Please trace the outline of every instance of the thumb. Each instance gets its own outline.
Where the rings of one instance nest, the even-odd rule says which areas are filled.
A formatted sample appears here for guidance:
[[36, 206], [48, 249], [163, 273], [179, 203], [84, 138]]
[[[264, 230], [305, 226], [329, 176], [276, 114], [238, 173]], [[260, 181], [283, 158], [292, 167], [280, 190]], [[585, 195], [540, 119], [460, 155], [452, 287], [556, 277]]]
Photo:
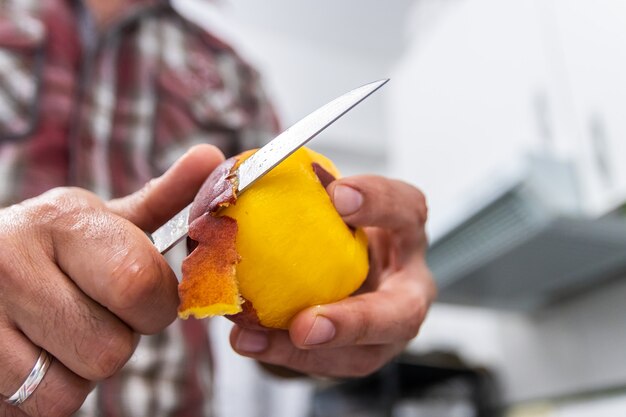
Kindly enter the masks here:
[[108, 208], [116, 214], [127, 219], [145, 231], [152, 232], [191, 202], [200, 187], [212, 171], [224, 160], [224, 155], [213, 145], [198, 145], [193, 147], [178, 160], [161, 176], [150, 181], [140, 190], [128, 196], [112, 200], [107, 203]]

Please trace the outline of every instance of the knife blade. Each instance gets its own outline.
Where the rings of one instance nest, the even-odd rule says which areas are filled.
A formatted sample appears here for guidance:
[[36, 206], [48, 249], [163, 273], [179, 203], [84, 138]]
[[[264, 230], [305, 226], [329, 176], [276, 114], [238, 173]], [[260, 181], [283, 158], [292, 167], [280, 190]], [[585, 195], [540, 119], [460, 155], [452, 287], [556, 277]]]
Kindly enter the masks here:
[[[236, 172], [238, 183], [237, 195], [241, 194], [256, 181], [276, 166], [282, 161], [325, 129], [389, 81], [388, 79], [383, 79], [362, 86], [348, 92], [317, 109], [287, 129], [257, 151], [240, 165]], [[188, 230], [188, 222], [191, 205], [189, 205], [173, 217], [150, 236], [157, 249], [163, 254], [187, 236]]]

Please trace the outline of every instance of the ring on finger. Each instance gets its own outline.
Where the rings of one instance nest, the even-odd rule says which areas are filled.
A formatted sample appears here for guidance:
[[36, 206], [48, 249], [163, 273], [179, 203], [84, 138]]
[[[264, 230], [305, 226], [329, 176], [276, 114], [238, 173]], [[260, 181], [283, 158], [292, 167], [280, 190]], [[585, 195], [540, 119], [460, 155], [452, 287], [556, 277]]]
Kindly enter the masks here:
[[5, 400], [9, 405], [18, 406], [24, 402], [36, 389], [44, 377], [51, 363], [51, 356], [46, 350], [41, 349], [39, 356], [33, 368], [23, 383], [14, 394]]

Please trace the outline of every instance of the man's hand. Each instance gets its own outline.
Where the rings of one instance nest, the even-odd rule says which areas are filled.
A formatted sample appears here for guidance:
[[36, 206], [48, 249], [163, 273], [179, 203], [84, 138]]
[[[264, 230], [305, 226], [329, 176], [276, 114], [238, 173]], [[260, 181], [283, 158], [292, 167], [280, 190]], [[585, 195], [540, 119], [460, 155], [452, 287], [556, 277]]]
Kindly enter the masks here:
[[[38, 197], [0, 211], [0, 350], [0, 415], [66, 416], [78, 409], [96, 382], [114, 374], [127, 362], [135, 348], [140, 334], [150, 334], [160, 331], [175, 319], [178, 302], [177, 282], [173, 272], [142, 230], [152, 231], [189, 203], [204, 180], [223, 157], [217, 149], [208, 145], [195, 147], [183, 157], [164, 175], [150, 182], [140, 191], [125, 198], [104, 203], [89, 191], [73, 188], [55, 189]], [[47, 350], [54, 358], [42, 382], [34, 392], [19, 408], [10, 406], [3, 401], [18, 389], [35, 364], [40, 348]]]
[[235, 326], [231, 334], [231, 344], [236, 351], [265, 363], [282, 366], [312, 375], [338, 377], [363, 376], [375, 371], [404, 349], [409, 340], [415, 337], [436, 294], [435, 286], [425, 260], [426, 240], [424, 228], [427, 212], [424, 196], [415, 188], [403, 182], [375, 176], [358, 176], [339, 180], [329, 184], [328, 191], [338, 211], [349, 225], [364, 227], [368, 235], [370, 251], [370, 273], [361, 290], [355, 295], [337, 303], [312, 307], [301, 312], [292, 321], [289, 332], [275, 330], [261, 331], [245, 329]]

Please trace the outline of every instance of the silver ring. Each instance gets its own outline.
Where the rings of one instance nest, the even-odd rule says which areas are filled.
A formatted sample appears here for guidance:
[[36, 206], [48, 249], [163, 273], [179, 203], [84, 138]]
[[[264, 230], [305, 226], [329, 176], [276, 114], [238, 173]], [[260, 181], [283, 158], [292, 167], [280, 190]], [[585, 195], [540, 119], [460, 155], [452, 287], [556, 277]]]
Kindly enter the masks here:
[[36, 389], [44, 377], [51, 363], [51, 357], [47, 351], [42, 348], [39, 356], [33, 368], [28, 376], [16, 392], [6, 400], [7, 403], [14, 406], [18, 406], [24, 402]]

